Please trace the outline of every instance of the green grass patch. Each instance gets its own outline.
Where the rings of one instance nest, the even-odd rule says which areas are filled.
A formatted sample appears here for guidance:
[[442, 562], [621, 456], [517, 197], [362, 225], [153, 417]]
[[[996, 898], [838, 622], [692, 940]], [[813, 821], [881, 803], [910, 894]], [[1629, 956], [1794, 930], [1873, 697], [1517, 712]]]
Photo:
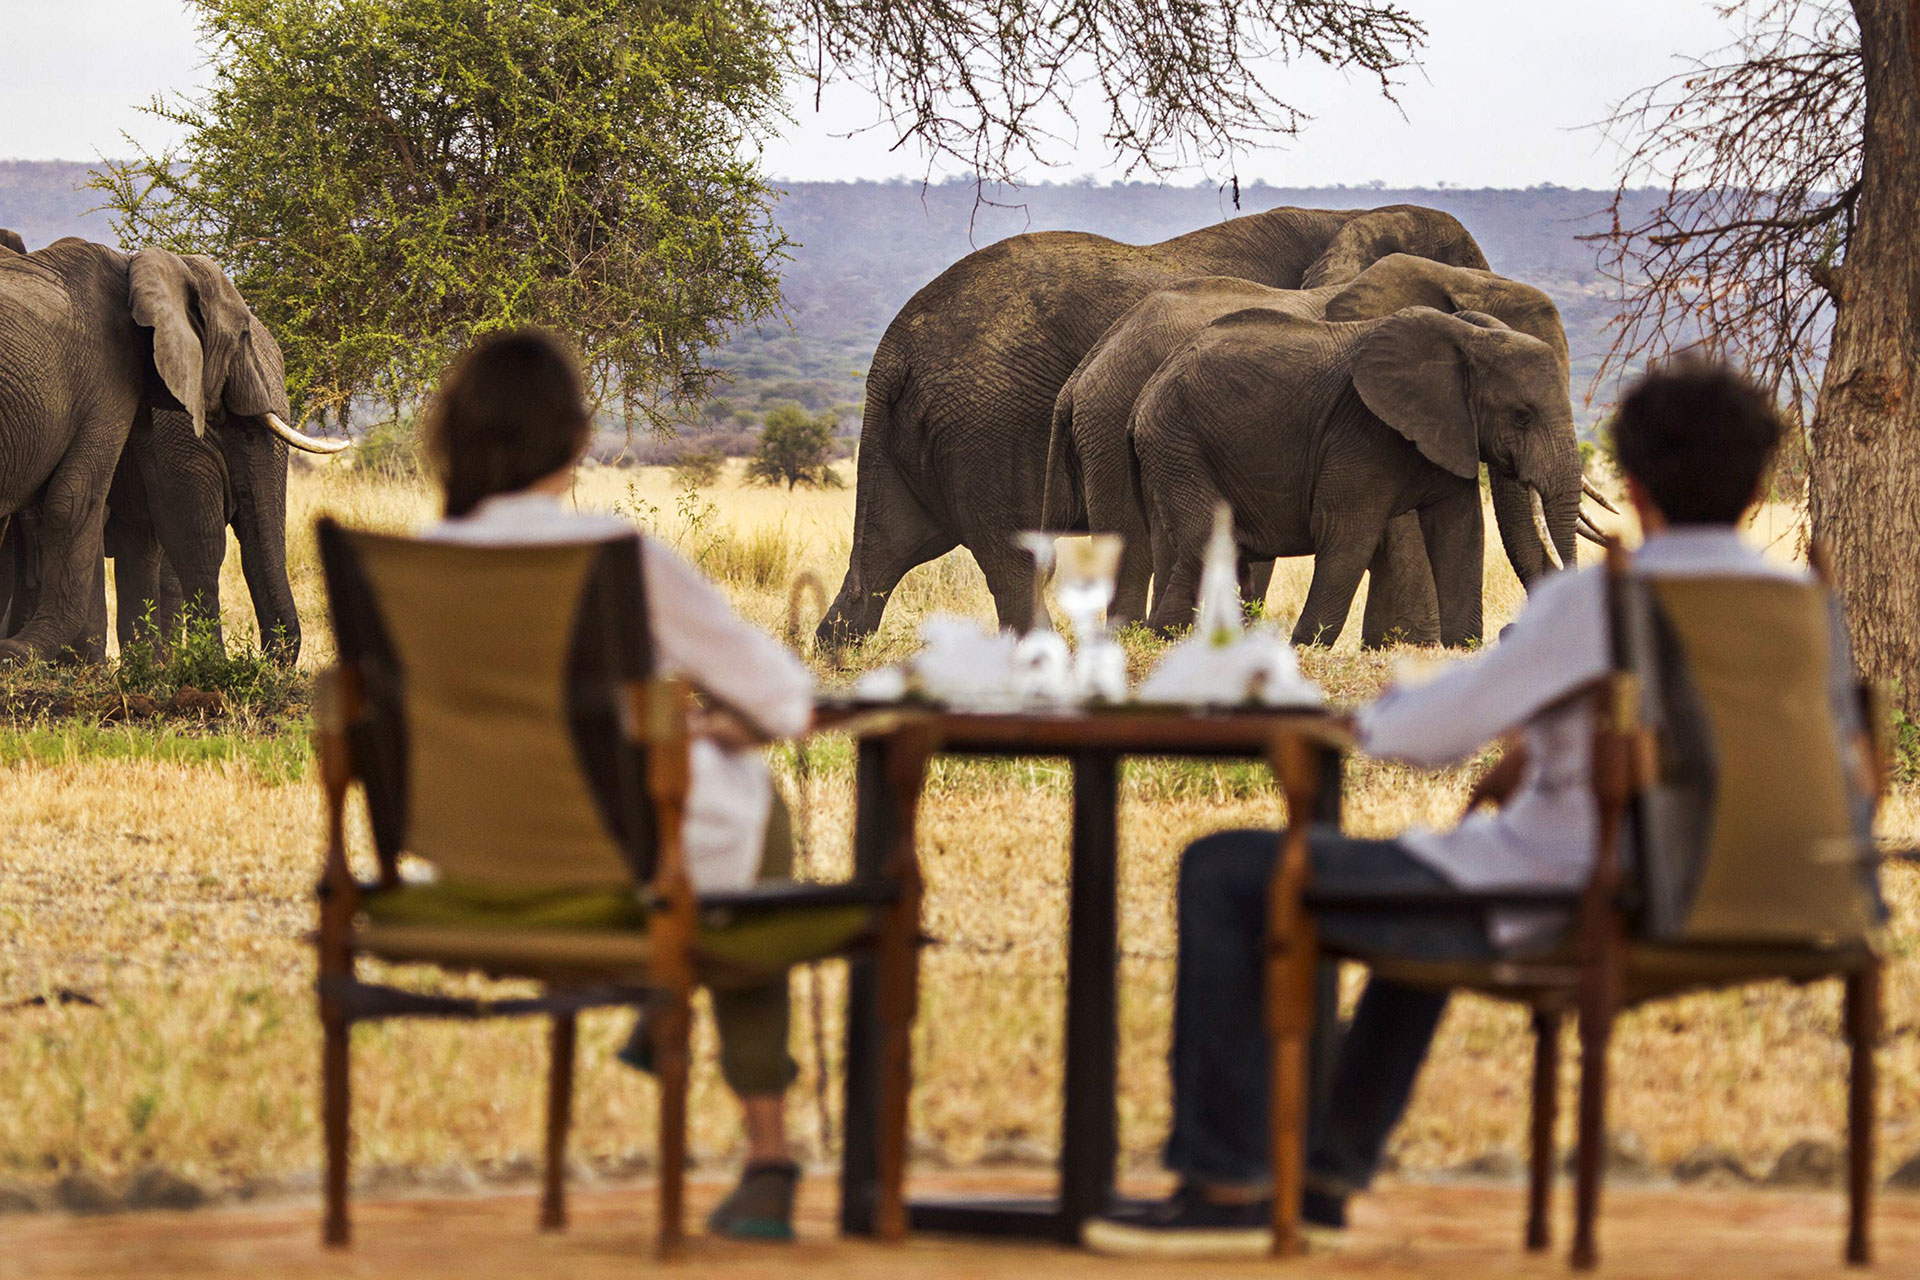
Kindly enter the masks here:
[[95, 725], [70, 721], [0, 728], [0, 767], [51, 766], [91, 761], [149, 760], [186, 765], [242, 765], [271, 785], [299, 782], [306, 777], [312, 752], [305, 731], [286, 728], [263, 734], [197, 731], [170, 725]]

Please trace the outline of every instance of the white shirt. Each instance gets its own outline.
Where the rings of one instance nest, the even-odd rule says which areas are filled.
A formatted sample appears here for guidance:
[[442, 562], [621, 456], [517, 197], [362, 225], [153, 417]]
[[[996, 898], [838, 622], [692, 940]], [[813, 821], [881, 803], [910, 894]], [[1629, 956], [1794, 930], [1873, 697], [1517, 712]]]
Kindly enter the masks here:
[[[1534, 590], [1519, 616], [1493, 647], [1450, 668], [1433, 682], [1413, 688], [1392, 688], [1358, 714], [1359, 742], [1371, 754], [1429, 768], [1455, 764], [1509, 731], [1524, 728], [1527, 762], [1515, 791], [1496, 812], [1475, 812], [1450, 831], [1411, 830], [1400, 839], [1408, 851], [1457, 886], [1471, 891], [1505, 887], [1579, 888], [1590, 876], [1597, 836], [1597, 815], [1591, 790], [1592, 713], [1587, 699], [1549, 708], [1610, 669], [1605, 568], [1595, 566], [1552, 575]], [[1729, 527], [1681, 526], [1649, 538], [1635, 556], [1636, 570], [1652, 577], [1739, 576], [1805, 578], [1805, 569], [1766, 558]], [[1556, 925], [1538, 914], [1501, 913], [1494, 923], [1494, 941], [1503, 947], [1523, 942]]]
[[[793, 653], [759, 629], [739, 619], [721, 591], [657, 539], [642, 536], [642, 566], [658, 673], [685, 677], [771, 738], [801, 735], [810, 723], [814, 685], [811, 674]], [[684, 829], [684, 846], [689, 875], [698, 891], [715, 891], [746, 887], [756, 879], [772, 802], [772, 779], [761, 752], [729, 752], [706, 739], [692, 744], [690, 785]], [[629, 524], [608, 515], [570, 511], [556, 497], [522, 491], [485, 499], [467, 516], [443, 520], [421, 532], [425, 539], [487, 545], [593, 540], [634, 531]]]

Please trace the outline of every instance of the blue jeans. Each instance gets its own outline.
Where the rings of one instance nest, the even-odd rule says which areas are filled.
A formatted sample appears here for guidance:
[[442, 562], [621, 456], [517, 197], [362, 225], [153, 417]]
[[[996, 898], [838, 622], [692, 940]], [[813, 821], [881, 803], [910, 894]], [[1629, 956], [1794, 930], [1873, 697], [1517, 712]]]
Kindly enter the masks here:
[[[1182, 859], [1178, 892], [1178, 967], [1171, 1067], [1174, 1117], [1163, 1160], [1169, 1169], [1193, 1181], [1252, 1186], [1271, 1182], [1269, 1129], [1270, 1051], [1263, 1010], [1267, 887], [1279, 847], [1278, 832], [1243, 830], [1214, 834], [1191, 845]], [[1310, 1185], [1335, 1195], [1365, 1188], [1372, 1178], [1388, 1136], [1401, 1117], [1447, 1000], [1447, 994], [1422, 991], [1374, 978], [1369, 980], [1339, 1051], [1326, 1107], [1310, 1119], [1307, 1168]], [[1478, 915], [1326, 914], [1315, 917], [1323, 943], [1349, 955], [1428, 960], [1479, 959], [1494, 954], [1484, 922]], [[1453, 886], [1394, 841], [1353, 839], [1316, 828], [1309, 843], [1316, 886], [1443, 891]]]

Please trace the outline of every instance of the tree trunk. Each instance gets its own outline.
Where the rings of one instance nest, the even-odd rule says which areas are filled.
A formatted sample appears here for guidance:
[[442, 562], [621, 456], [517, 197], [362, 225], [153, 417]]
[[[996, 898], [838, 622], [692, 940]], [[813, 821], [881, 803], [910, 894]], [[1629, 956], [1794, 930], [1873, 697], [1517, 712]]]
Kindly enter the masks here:
[[1913, 238], [1920, 221], [1920, 0], [1852, 0], [1860, 27], [1866, 94], [1862, 185], [1845, 262], [1833, 277], [1837, 318], [1812, 430], [1810, 504], [1813, 533], [1831, 549], [1858, 661], [1867, 675], [1899, 682], [1898, 702], [1909, 716], [1920, 718], [1920, 255]]

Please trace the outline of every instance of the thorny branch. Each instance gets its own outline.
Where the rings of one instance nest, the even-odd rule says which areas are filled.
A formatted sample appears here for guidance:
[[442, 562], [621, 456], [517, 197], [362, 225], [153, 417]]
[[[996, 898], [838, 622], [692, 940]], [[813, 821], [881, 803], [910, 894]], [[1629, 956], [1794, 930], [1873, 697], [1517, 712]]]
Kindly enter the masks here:
[[[1728, 49], [1627, 99], [1600, 127], [1627, 152], [1607, 231], [1585, 238], [1600, 244], [1601, 267], [1621, 289], [1614, 343], [1593, 384], [1595, 388], [1648, 361], [1695, 350], [1738, 360], [1785, 402], [1809, 414], [1831, 325], [1830, 269], [1843, 260], [1852, 235], [1861, 166], [1864, 89], [1858, 30], [1845, 0], [1751, 0], [1721, 6], [1723, 17], [1742, 19], [1740, 34]], [[1664, 185], [1665, 199], [1639, 221], [1622, 220], [1631, 192]]]
[[1027, 163], [1047, 163], [1047, 151], [1058, 141], [1045, 122], [1068, 119], [1095, 98], [1104, 114], [1103, 137], [1117, 156], [1152, 173], [1228, 160], [1241, 150], [1299, 130], [1309, 117], [1267, 88], [1273, 62], [1312, 59], [1373, 78], [1391, 100], [1394, 73], [1410, 65], [1426, 33], [1423, 25], [1392, 0], [1007, 0], [796, 0], [786, 11], [812, 47], [803, 72], [817, 83], [844, 78], [873, 94], [899, 145], [916, 143], [931, 169], [941, 158], [959, 161], [987, 184], [1012, 183]]

